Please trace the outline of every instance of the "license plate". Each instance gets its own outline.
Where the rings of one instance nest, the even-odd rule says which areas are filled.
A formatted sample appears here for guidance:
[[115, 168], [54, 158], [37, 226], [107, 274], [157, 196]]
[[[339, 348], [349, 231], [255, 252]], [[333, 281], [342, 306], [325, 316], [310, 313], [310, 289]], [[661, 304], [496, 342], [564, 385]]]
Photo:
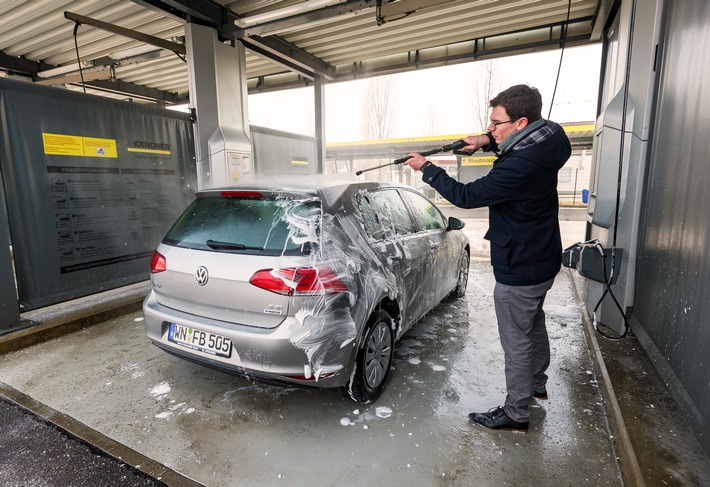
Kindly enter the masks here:
[[170, 323], [168, 340], [179, 345], [213, 355], [229, 358], [231, 355], [231, 343], [230, 339], [219, 335], [174, 323]]

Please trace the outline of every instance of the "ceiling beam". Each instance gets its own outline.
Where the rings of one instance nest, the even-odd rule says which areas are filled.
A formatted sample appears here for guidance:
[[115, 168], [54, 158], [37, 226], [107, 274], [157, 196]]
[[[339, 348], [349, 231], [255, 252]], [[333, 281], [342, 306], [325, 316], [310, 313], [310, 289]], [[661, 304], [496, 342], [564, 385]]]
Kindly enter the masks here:
[[295, 72], [303, 75], [311, 79], [316, 75], [320, 75], [329, 80], [334, 79], [336, 71], [335, 66], [328, 64], [293, 45], [276, 36], [265, 37], [254, 36], [241, 39], [240, 40], [247, 48], [261, 55], [269, 58], [287, 67]]
[[161, 38], [118, 26], [102, 21], [66, 11], [64, 12], [65, 18], [75, 22], [88, 25], [116, 34], [148, 44], [152, 45], [184, 55], [186, 54], [186, 49], [185, 45], [166, 40]]
[[[154, 10], [166, 13], [178, 21], [195, 23], [217, 29], [226, 24], [233, 24], [239, 17], [236, 13], [229, 9], [212, 0], [132, 0], [133, 2]], [[234, 37], [224, 36], [220, 33], [220, 40], [232, 39]]]
[[36, 73], [42, 70], [53, 68], [54, 66], [46, 63], [28, 60], [17, 56], [11, 56], [0, 51], [0, 68], [10, 72], [32, 75], [36, 75]]
[[378, 6], [377, 11], [377, 19], [378, 25], [388, 22], [401, 19], [413, 14], [418, 10], [435, 7], [455, 0], [400, 0], [395, 2], [385, 3]]

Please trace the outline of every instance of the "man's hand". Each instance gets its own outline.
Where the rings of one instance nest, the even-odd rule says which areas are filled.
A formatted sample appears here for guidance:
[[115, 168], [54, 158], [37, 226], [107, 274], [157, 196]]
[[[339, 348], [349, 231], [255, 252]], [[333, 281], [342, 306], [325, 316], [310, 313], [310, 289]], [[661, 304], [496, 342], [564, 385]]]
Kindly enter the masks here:
[[404, 162], [404, 165], [410, 166], [413, 170], [419, 170], [426, 161], [425, 157], [418, 153], [410, 153], [408, 155], [409, 159]]
[[[467, 144], [458, 150], [465, 151], [469, 151], [473, 152], [482, 147], [487, 146], [490, 142], [488, 136], [484, 134], [479, 135], [471, 135], [463, 139], [462, 140]], [[418, 153], [410, 153], [406, 156], [409, 157], [403, 164], [408, 166], [415, 170], [420, 170], [421, 168], [427, 161], [425, 157]]]
[[465, 151], [474, 151], [489, 144], [488, 136], [484, 134], [478, 135], [471, 135], [463, 139], [467, 145], [461, 148], [460, 150]]

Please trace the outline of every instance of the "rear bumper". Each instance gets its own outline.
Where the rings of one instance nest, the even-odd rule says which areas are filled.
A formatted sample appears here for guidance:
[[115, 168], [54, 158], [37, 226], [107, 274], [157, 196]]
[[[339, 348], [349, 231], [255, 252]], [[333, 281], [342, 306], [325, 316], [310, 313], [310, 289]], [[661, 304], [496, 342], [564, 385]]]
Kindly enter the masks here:
[[[143, 308], [146, 334], [155, 345], [167, 352], [190, 361], [231, 373], [257, 379], [322, 388], [340, 387], [348, 383], [352, 353], [346, 353], [347, 359], [337, 363], [322, 364], [317, 370], [311, 370], [306, 351], [297, 347], [291, 342], [292, 330], [297, 329], [300, 324], [294, 316], [287, 316], [280, 325], [271, 329], [264, 329], [233, 323], [208, 319], [182, 312], [160, 305], [155, 298], [154, 292], [150, 292], [144, 301]], [[174, 323], [229, 338], [232, 344], [231, 357], [222, 357], [188, 348], [168, 340], [169, 323]]]

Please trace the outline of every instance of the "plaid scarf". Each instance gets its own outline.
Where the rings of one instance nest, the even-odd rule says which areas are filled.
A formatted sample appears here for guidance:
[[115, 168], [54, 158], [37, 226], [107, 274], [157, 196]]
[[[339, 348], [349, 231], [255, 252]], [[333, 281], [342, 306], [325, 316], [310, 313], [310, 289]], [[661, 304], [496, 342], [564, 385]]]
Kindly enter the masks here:
[[502, 154], [509, 152], [524, 149], [539, 143], [551, 137], [555, 132], [557, 127], [556, 123], [544, 119], [540, 119], [528, 125], [523, 129], [513, 134], [499, 145]]

